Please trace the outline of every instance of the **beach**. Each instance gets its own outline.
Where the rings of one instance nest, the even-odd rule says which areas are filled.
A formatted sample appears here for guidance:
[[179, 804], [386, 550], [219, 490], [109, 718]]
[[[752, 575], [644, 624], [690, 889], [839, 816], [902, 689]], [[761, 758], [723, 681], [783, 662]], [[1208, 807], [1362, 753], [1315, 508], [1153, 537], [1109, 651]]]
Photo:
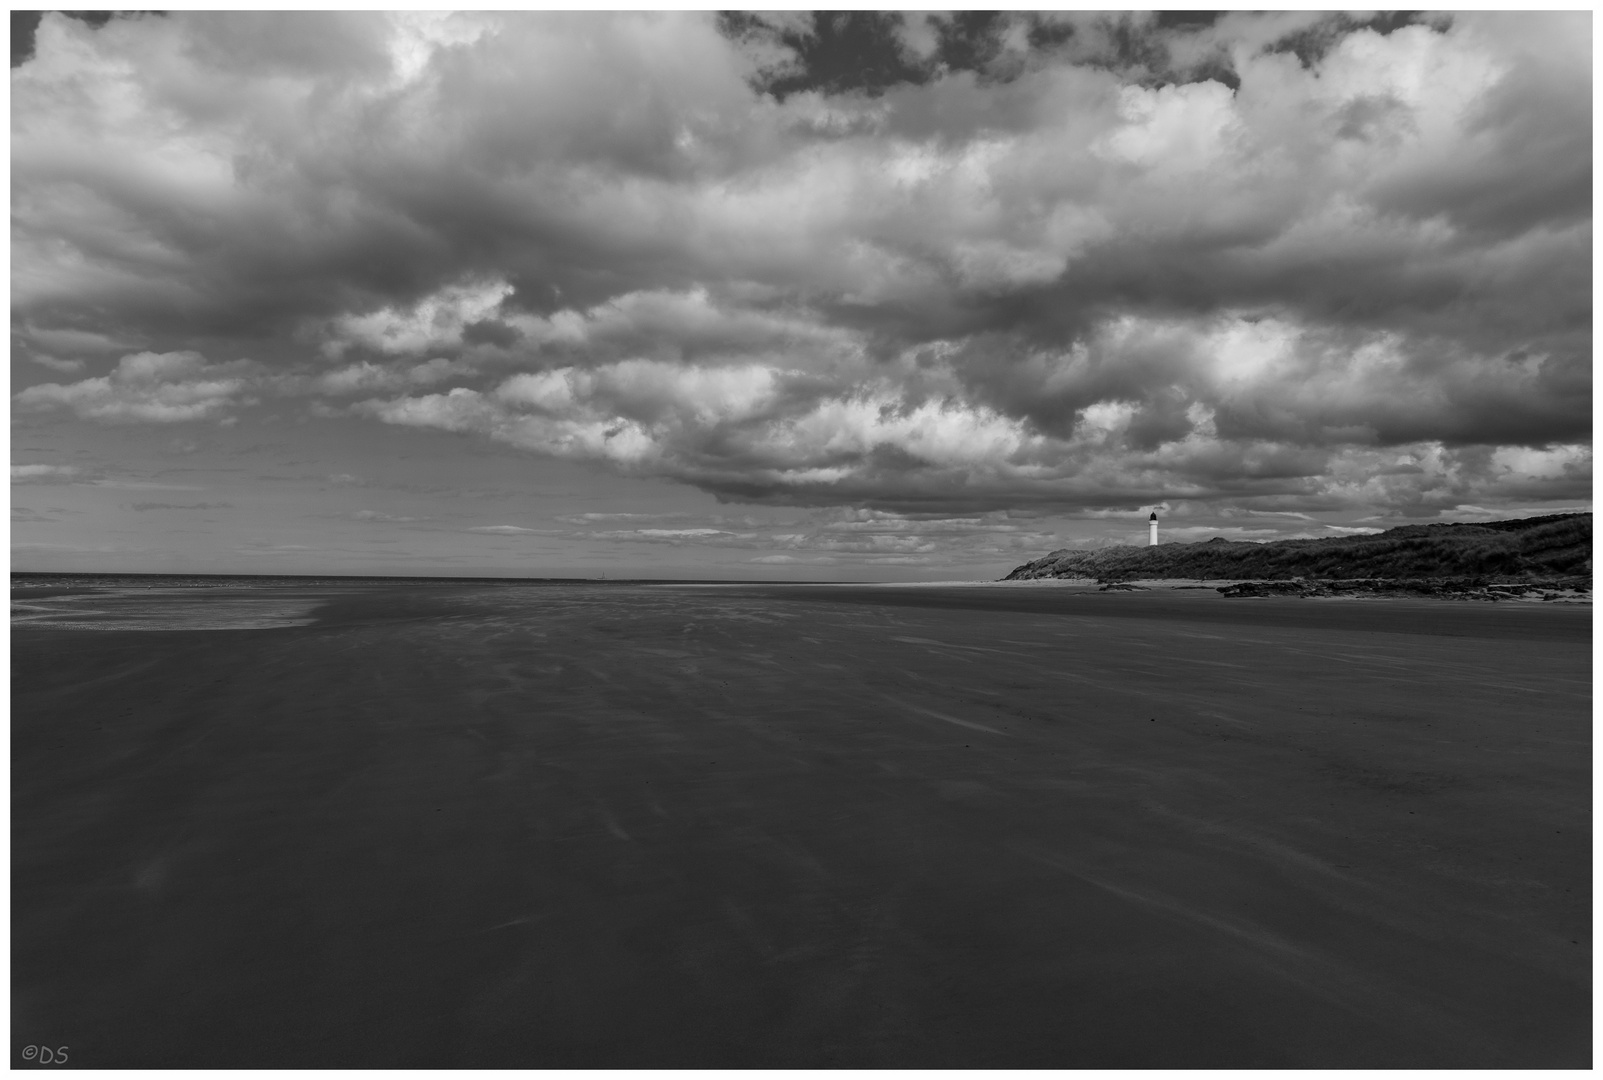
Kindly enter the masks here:
[[1591, 619], [1586, 606], [1222, 597], [1213, 589], [1107, 593], [1069, 587], [390, 583], [322, 581], [313, 586], [149, 594], [14, 589], [12, 712], [13, 1065], [26, 1044], [70, 1047], [75, 1067], [1157, 1068], [1588, 1067], [1591, 1061]]

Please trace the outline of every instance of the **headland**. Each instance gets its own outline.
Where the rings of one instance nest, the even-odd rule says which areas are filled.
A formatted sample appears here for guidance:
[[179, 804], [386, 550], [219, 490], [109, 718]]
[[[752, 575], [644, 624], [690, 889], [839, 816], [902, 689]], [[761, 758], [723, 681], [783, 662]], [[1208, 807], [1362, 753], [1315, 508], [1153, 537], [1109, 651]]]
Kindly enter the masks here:
[[1004, 580], [1086, 580], [1118, 591], [1158, 580], [1176, 588], [1183, 583], [1216, 587], [1226, 597], [1292, 596], [1307, 597], [1415, 596], [1442, 599], [1501, 601], [1518, 599], [1590, 603], [1592, 516], [1588, 512], [1469, 524], [1408, 525], [1372, 534], [1252, 543], [1216, 538], [1207, 542], [1058, 550], [1014, 569]]

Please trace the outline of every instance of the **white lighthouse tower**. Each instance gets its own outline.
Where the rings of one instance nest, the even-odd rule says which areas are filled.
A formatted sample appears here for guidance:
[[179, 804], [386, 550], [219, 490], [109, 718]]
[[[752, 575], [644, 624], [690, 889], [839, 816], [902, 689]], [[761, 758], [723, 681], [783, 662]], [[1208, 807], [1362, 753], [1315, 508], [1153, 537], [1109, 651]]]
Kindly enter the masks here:
[[1149, 518], [1149, 533], [1148, 546], [1158, 546], [1158, 519], [1157, 515], [1154, 511]]

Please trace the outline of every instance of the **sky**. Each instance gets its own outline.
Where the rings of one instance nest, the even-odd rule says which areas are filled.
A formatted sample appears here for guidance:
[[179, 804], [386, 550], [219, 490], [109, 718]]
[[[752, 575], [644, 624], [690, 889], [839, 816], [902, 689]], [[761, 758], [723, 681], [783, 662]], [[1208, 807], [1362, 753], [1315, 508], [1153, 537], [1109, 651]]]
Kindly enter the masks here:
[[893, 580], [991, 579], [1057, 548], [1141, 542], [1155, 510], [1167, 541], [1342, 536], [1417, 522], [1486, 520], [1591, 508], [1591, 13], [1230, 14], [177, 12], [122, 16], [12, 15], [11, 368], [13, 570]]

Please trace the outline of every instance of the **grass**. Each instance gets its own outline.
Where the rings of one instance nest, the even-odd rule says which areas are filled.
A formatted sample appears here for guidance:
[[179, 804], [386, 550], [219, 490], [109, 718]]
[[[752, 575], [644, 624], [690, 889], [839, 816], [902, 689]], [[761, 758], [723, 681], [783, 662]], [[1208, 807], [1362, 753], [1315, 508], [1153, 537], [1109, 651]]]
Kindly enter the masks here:
[[1540, 581], [1591, 575], [1592, 514], [1587, 513], [1470, 524], [1407, 525], [1371, 535], [1250, 543], [1217, 539], [1199, 543], [1172, 543], [1149, 547], [1122, 546], [1092, 550], [1062, 549], [1015, 569], [1005, 580], [1040, 578], [1093, 578], [1105, 581], [1136, 579], [1218, 579], [1375, 578], [1408, 579], [1453, 577], [1515, 582]]

